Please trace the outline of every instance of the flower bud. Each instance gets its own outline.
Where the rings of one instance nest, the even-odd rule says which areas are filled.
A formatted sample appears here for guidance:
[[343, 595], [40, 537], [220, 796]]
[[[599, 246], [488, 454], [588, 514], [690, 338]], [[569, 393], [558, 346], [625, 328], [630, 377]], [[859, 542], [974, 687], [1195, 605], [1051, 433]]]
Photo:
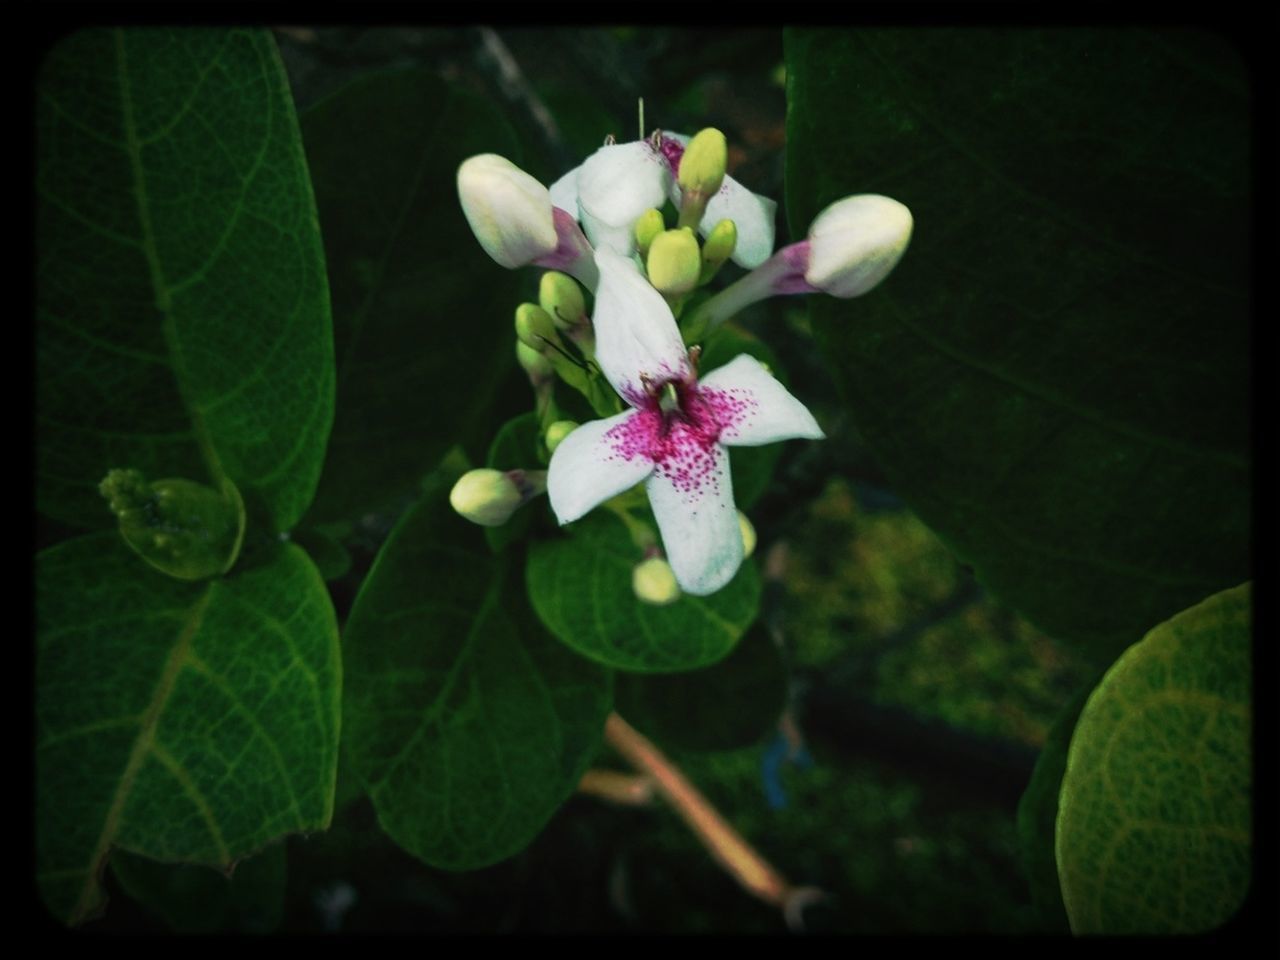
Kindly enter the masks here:
[[657, 606], [665, 606], [677, 601], [682, 594], [670, 564], [664, 558], [652, 557], [643, 561], [633, 568], [632, 581], [633, 590], [637, 598], [644, 603]]
[[665, 231], [653, 239], [647, 258], [648, 281], [660, 292], [669, 296], [676, 296], [690, 292], [696, 287], [701, 271], [701, 255], [698, 243], [691, 229], [685, 228]]
[[744, 558], [750, 557], [754, 551], [757, 541], [757, 535], [753, 525], [746, 515], [742, 511], [738, 511], [738, 521], [743, 543], [743, 552]]
[[469, 471], [456, 482], [450, 493], [450, 502], [455, 511], [468, 520], [484, 526], [499, 526], [505, 523], [516, 510], [534, 496], [545, 490], [546, 471], [500, 470], [484, 468]]
[[700, 285], [709, 282], [723, 265], [733, 254], [737, 240], [737, 228], [732, 220], [724, 219], [717, 223], [705, 239], [702, 250], [702, 265], [699, 280]]
[[519, 341], [540, 354], [545, 354], [552, 344], [558, 345], [560, 340], [551, 316], [536, 304], [524, 303], [517, 308], [515, 322], [516, 335]]
[[895, 266], [907, 248], [913, 227], [913, 219], [907, 207], [888, 197], [868, 194], [847, 197], [830, 205], [815, 218], [808, 233], [809, 260], [803, 279], [811, 286], [838, 298], [850, 298], [866, 293], [879, 283]]
[[529, 378], [531, 385], [537, 387], [552, 381], [554, 377], [554, 369], [551, 363], [541, 354], [518, 339], [516, 345], [516, 355], [518, 363], [525, 371]]
[[579, 285], [569, 275], [556, 271], [548, 271], [541, 278], [539, 290], [539, 304], [550, 316], [559, 329], [567, 331], [576, 327], [583, 321], [586, 312], [584, 299]]
[[646, 256], [655, 237], [662, 233], [665, 228], [663, 217], [659, 210], [651, 208], [639, 217], [636, 221], [633, 228], [638, 250], [642, 258]]
[[457, 171], [457, 188], [464, 213], [480, 245], [499, 264], [508, 268], [522, 267], [557, 250], [558, 238], [549, 191], [545, 186], [504, 158], [495, 154], [482, 154], [465, 160]]
[[680, 160], [677, 181], [684, 194], [695, 193], [707, 198], [720, 190], [725, 175], [727, 162], [727, 143], [722, 132], [714, 128], [705, 128], [697, 133], [688, 143]]
[[547, 429], [545, 435], [545, 442], [549, 453], [554, 452], [555, 448], [574, 430], [580, 425], [575, 422], [566, 420], [553, 422]]

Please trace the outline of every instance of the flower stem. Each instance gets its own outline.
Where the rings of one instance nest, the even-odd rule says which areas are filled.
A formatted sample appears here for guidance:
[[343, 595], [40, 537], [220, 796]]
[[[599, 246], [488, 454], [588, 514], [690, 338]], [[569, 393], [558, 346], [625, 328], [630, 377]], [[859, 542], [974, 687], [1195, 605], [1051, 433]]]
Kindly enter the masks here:
[[579, 792], [595, 796], [616, 804], [628, 806], [649, 806], [652, 802], [654, 791], [654, 784], [650, 776], [627, 774], [612, 770], [593, 768], [585, 772], [577, 788]]

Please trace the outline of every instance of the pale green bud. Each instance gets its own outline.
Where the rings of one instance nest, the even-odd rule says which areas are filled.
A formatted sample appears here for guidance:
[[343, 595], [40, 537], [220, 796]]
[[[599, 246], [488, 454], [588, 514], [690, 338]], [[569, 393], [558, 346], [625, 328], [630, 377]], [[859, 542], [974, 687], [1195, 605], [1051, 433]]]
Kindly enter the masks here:
[[560, 345], [560, 340], [551, 316], [538, 305], [526, 303], [517, 307], [515, 323], [516, 334], [519, 341], [540, 354], [547, 352], [551, 345]]
[[678, 296], [689, 292], [696, 287], [701, 271], [701, 255], [698, 243], [691, 229], [687, 227], [665, 231], [653, 239], [647, 258], [648, 281], [660, 292], [670, 296]]
[[737, 241], [737, 228], [732, 220], [725, 219], [718, 222], [705, 239], [702, 250], [702, 265], [699, 283], [704, 284], [711, 280], [721, 267], [733, 254]]
[[499, 526], [505, 523], [516, 510], [534, 496], [545, 490], [546, 471], [525, 471], [521, 470], [503, 471], [487, 468], [469, 470], [455, 484], [450, 493], [450, 502], [455, 511], [468, 520], [484, 526]]
[[534, 387], [551, 382], [554, 376], [554, 369], [551, 363], [540, 353], [518, 339], [516, 345], [516, 355], [518, 363], [527, 374], [531, 383]]
[[725, 175], [727, 162], [727, 143], [722, 132], [714, 128], [705, 128], [697, 133], [688, 143], [680, 160], [677, 180], [683, 192], [699, 194], [703, 197], [710, 197], [720, 190]]
[[652, 557], [643, 561], [633, 568], [632, 581], [633, 590], [637, 598], [644, 603], [657, 606], [665, 606], [677, 601], [682, 594], [669, 562], [659, 557]]
[[546, 429], [545, 440], [548, 452], [554, 452], [555, 448], [574, 430], [579, 426], [575, 421], [562, 420], [553, 423]]
[[757, 543], [757, 535], [753, 525], [747, 517], [742, 511], [738, 511], [738, 521], [743, 543], [744, 553], [744, 558], [752, 556]]
[[577, 282], [567, 275], [556, 271], [549, 271], [540, 278], [539, 299], [540, 305], [551, 317], [556, 326], [562, 330], [569, 330], [579, 325], [585, 316], [586, 311], [584, 298]]
[[650, 246], [655, 238], [665, 230], [665, 224], [661, 212], [656, 209], [649, 209], [636, 220], [634, 227], [634, 233], [639, 253], [643, 257], [647, 256]]

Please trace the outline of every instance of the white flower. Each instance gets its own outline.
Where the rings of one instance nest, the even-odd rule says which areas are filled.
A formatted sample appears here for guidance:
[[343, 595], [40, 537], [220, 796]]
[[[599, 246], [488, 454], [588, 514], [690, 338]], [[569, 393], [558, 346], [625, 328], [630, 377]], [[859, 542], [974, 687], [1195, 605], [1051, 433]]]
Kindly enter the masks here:
[[813, 288], [839, 298], [849, 298], [861, 295], [876, 286], [896, 265], [907, 248], [913, 228], [913, 218], [908, 208], [898, 201], [881, 195], [866, 194], [847, 197], [828, 206], [813, 221], [808, 232], [809, 260], [803, 278]]
[[[635, 253], [634, 223], [647, 210], [661, 207], [668, 198], [679, 209], [682, 195], [675, 174], [689, 136], [663, 132], [656, 148], [652, 139], [603, 146], [578, 167], [561, 177], [549, 188], [553, 206], [577, 214], [588, 239], [597, 248], [605, 246], [626, 257]], [[776, 202], [755, 194], [727, 175], [718, 193], [710, 199], [699, 228], [704, 238], [724, 218], [735, 222], [739, 239], [731, 259], [749, 270], [764, 262], [773, 251]]]
[[699, 381], [666, 301], [643, 277], [633, 260], [606, 245], [595, 252], [600, 278], [595, 307], [596, 359], [606, 378], [633, 409], [577, 428], [556, 446], [549, 468], [547, 492], [560, 524], [571, 523], [602, 502], [644, 481], [667, 555], [682, 591], [704, 596], [721, 588], [734, 576], [743, 559], [743, 539], [733, 498], [727, 447], [760, 445], [790, 438], [823, 438], [823, 433], [809, 411], [749, 355], [742, 355]]

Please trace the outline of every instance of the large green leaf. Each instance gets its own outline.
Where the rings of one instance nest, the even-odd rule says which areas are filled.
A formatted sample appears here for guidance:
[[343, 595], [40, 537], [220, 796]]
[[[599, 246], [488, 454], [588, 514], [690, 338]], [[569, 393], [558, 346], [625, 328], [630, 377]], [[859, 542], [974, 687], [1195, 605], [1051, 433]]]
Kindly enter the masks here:
[[313, 514], [322, 519], [351, 518], [382, 502], [411, 493], [448, 448], [483, 427], [488, 442], [490, 400], [502, 374], [513, 366], [512, 321], [520, 275], [492, 262], [473, 237], [459, 205], [455, 183], [457, 166], [470, 155], [492, 151], [520, 161], [515, 137], [497, 110], [483, 99], [447, 85], [425, 68], [364, 77], [304, 113], [302, 127], [323, 230], [333, 300], [338, 406], [323, 479]]
[[1056, 836], [1056, 854], [1064, 904], [1074, 933], [1181, 933], [1206, 931], [1226, 922], [1241, 905], [1251, 880], [1251, 718], [1250, 585], [1246, 584], [1215, 595], [1157, 627], [1116, 662], [1086, 704], [1073, 735], [1062, 782]]
[[96, 489], [110, 467], [134, 467], [153, 479], [175, 476], [218, 481], [228, 476], [278, 530], [290, 527], [308, 506], [316, 487], [333, 412], [332, 347], [323, 251], [292, 101], [273, 41], [262, 30], [86, 30], [62, 40], [44, 59], [37, 87], [37, 497], [39, 509], [69, 524], [103, 528], [112, 522]]
[[611, 674], [571, 653], [545, 633], [528, 611], [510, 551], [494, 556], [478, 529], [456, 515], [448, 504], [448, 483], [437, 477], [392, 533], [358, 595], [343, 637], [347, 678], [343, 741], [351, 767], [363, 780], [384, 829], [401, 847], [435, 867], [470, 870], [512, 855], [528, 844], [573, 790], [597, 748], [612, 701]]
[[895, 196], [913, 211], [916, 229], [905, 258], [877, 291], [857, 300], [812, 296], [812, 318], [857, 426], [896, 488], [993, 591], [1054, 636], [1081, 640], [1112, 657], [1153, 624], [1248, 575], [1250, 510], [1248, 314], [1249, 116], [1246, 76], [1232, 49], [1209, 34], [1138, 31], [820, 30], [788, 33], [788, 205], [793, 235], [800, 237], [817, 211], [843, 195], [868, 192]]
[[585, 656], [616, 669], [650, 673], [675, 672], [706, 666], [726, 657], [757, 616], [761, 583], [753, 560], [746, 560], [734, 578], [722, 590], [705, 597], [684, 595], [668, 606], [654, 606], [639, 601], [632, 588], [632, 570], [644, 557], [619, 518], [601, 508], [572, 526], [572, 534], [539, 542], [531, 547], [525, 572], [529, 596], [541, 621], [562, 641]]
[[43, 552], [37, 557], [36, 764], [36, 829], [37, 877], [41, 895], [57, 917], [76, 923], [94, 915], [104, 903], [98, 879], [113, 848], [120, 848], [161, 860], [227, 867], [282, 834], [324, 828], [331, 817], [336, 768], [341, 678], [336, 618], [323, 582], [305, 554], [295, 546], [280, 546], [259, 565], [204, 585], [181, 582], [148, 569], [112, 532], [80, 537]]

